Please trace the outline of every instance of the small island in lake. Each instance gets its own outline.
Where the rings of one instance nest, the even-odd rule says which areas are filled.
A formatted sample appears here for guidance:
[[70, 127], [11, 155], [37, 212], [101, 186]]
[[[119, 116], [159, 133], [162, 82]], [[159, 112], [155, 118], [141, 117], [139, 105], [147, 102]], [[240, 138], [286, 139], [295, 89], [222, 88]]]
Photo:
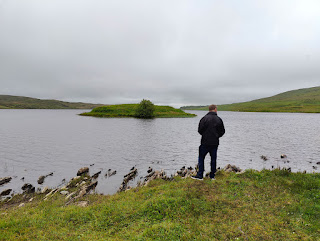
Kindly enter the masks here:
[[[104, 117], [136, 117], [136, 109], [138, 108], [139, 104], [123, 104], [119, 105], [110, 105], [93, 108], [91, 112], [87, 112], [79, 115], [85, 116]], [[193, 114], [187, 113], [182, 110], [178, 109], [168, 106], [162, 106], [154, 105], [154, 117], [157, 118], [179, 118], [190, 117], [194, 117], [197, 115]]]

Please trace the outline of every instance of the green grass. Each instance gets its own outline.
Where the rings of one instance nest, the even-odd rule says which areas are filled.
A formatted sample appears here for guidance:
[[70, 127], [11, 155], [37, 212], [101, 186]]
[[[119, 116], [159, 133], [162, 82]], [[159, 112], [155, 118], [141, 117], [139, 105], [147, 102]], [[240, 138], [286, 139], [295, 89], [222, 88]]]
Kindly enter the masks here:
[[89, 195], [82, 198], [89, 201], [90, 205], [84, 209], [74, 205], [64, 206], [64, 196], [57, 193], [51, 201], [40, 201], [41, 195], [36, 196], [35, 201], [28, 203], [22, 208], [13, 207], [5, 208], [4, 203], [0, 209], [0, 240], [248, 240], [320, 240], [320, 173], [312, 174], [292, 173], [284, 170], [260, 171], [247, 170], [244, 174], [239, 174], [219, 172], [215, 182], [208, 179], [201, 181], [177, 177], [172, 181], [154, 180], [146, 187], [141, 187], [110, 196], [96, 195]]
[[[122, 104], [120, 105], [115, 105], [103, 106], [95, 108], [90, 112], [84, 113], [80, 114], [84, 116], [105, 117], [134, 117], [135, 115], [135, 109], [137, 108], [138, 104]], [[155, 117], [158, 118], [163, 118], [184, 117], [193, 117], [197, 115], [187, 113], [182, 110], [173, 108], [174, 107], [166, 106], [159, 106], [155, 105]]]
[[78, 102], [78, 103], [60, 101], [56, 100], [46, 100], [27, 97], [17, 96], [4, 95], [0, 95], [0, 109], [91, 109], [98, 106], [102, 106], [98, 104], [91, 104]]
[[[226, 111], [231, 111], [254, 112], [288, 112], [311, 113], [320, 113], [320, 87], [314, 87], [312, 88], [302, 89], [285, 92], [271, 97], [255, 100], [247, 102], [230, 104], [226, 105], [219, 105], [217, 110]], [[183, 109], [204, 110], [208, 110], [208, 106], [204, 106], [194, 107], [191, 106], [187, 107], [183, 107]]]

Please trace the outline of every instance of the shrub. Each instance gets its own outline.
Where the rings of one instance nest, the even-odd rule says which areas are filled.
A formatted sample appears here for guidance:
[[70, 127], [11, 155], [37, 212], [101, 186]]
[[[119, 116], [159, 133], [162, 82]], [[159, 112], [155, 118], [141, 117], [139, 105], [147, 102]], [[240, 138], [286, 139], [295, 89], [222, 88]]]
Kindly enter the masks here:
[[153, 118], [155, 116], [154, 113], [155, 107], [153, 103], [149, 100], [147, 100], [143, 99], [139, 104], [136, 109], [135, 112], [135, 117], [140, 118], [148, 119], [149, 118]]

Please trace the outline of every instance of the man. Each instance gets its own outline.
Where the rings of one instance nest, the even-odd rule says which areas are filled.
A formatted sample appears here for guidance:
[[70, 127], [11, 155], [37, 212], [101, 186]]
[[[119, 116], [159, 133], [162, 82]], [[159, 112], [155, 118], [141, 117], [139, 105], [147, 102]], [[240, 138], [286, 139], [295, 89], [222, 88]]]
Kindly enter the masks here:
[[217, 151], [219, 143], [219, 138], [223, 136], [225, 132], [224, 124], [221, 118], [217, 114], [217, 105], [209, 105], [209, 112], [200, 120], [198, 128], [198, 132], [202, 135], [201, 141], [201, 145], [199, 147], [199, 152], [198, 165], [199, 169], [197, 175], [192, 177], [194, 179], [203, 180], [204, 166], [204, 160], [207, 154], [210, 153], [211, 159], [211, 168], [210, 177], [213, 181], [215, 179], [216, 167]]

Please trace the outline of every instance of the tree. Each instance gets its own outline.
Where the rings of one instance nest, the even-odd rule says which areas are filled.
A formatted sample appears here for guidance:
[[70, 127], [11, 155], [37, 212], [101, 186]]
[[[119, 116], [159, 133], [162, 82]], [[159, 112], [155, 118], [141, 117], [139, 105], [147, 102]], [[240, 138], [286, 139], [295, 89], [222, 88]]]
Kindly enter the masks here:
[[136, 109], [135, 112], [135, 116], [138, 118], [145, 118], [143, 119], [153, 118], [155, 116], [154, 113], [155, 107], [153, 103], [149, 100], [147, 100], [143, 99], [139, 104]]

